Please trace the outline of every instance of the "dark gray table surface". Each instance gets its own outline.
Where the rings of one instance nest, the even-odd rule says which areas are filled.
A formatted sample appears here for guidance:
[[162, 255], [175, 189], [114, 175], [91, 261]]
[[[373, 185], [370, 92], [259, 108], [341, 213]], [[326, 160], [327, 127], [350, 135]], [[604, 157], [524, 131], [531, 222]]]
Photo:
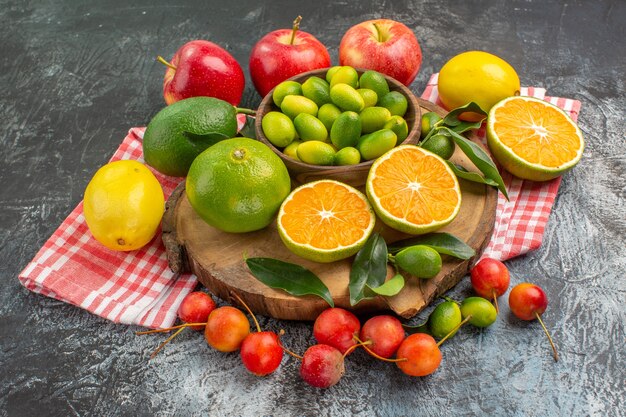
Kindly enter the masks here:
[[[307, 2], [207, 1], [185, 2], [141, 0], [131, 1], [0, 1], [0, 275], [0, 416], [54, 415], [311, 415], [413, 415], [624, 416], [625, 384], [626, 159], [625, 144], [626, 3], [622, 0], [417, 1]], [[248, 77], [247, 62], [252, 46], [265, 32], [289, 26], [298, 13], [304, 17], [302, 29], [315, 34], [329, 49], [333, 63], [337, 63], [340, 37], [352, 25], [371, 18], [389, 17], [412, 27], [423, 48], [424, 62], [411, 90], [420, 94], [430, 74], [437, 71], [453, 54], [472, 49], [486, 50], [504, 58], [517, 69], [523, 85], [546, 87], [548, 94], [582, 100], [579, 123], [587, 142], [582, 162], [564, 178], [539, 251], [508, 261], [513, 284], [527, 280], [543, 286], [551, 302], [544, 316], [562, 356], [555, 364], [538, 322], [521, 322], [511, 315], [504, 296], [499, 320], [487, 330], [465, 329], [443, 346], [443, 364], [433, 376], [420, 379], [404, 377], [395, 366], [371, 360], [361, 351], [347, 359], [347, 373], [338, 385], [326, 391], [312, 389], [299, 380], [297, 360], [287, 356], [278, 371], [266, 379], [248, 375], [236, 354], [221, 354], [211, 350], [197, 332], [184, 333], [151, 363], [147, 356], [162, 338], [134, 335], [135, 328], [117, 325], [61, 302], [30, 293], [19, 284], [17, 275], [80, 199], [92, 174], [108, 160], [130, 127], [145, 125], [164, 104], [160, 90], [164, 68], [154, 60], [158, 53], [169, 57], [186, 41], [203, 37], [229, 49], [245, 70], [247, 83], [242, 105], [253, 108], [261, 101]], [[302, 352], [313, 341], [311, 324], [260, 320], [269, 329], [285, 328], [290, 348]], [[459, 298], [471, 294], [468, 278], [450, 293]]]

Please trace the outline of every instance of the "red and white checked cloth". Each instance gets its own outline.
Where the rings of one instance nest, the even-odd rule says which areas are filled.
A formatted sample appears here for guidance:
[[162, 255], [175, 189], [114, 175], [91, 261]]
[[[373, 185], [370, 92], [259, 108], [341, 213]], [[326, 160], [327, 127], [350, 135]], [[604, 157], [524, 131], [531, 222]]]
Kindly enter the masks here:
[[[183, 298], [196, 287], [197, 281], [195, 276], [188, 274], [175, 275], [169, 268], [160, 234], [142, 249], [130, 252], [116, 252], [106, 249], [93, 238], [87, 228], [81, 202], [46, 242], [33, 259], [18, 276], [22, 285], [34, 292], [70, 303], [117, 323], [132, 324], [154, 328], [169, 327], [175, 322], [177, 309]], [[518, 179], [504, 172], [503, 177], [508, 190], [510, 201], [499, 195], [494, 233], [484, 255], [504, 260], [523, 254], [540, 246], [544, 229], [560, 183], [560, 178], [544, 183], [535, 183]], [[143, 162], [141, 142], [145, 128], [132, 128], [110, 160], [135, 159]], [[546, 97], [544, 88], [524, 88], [521, 93], [546, 100], [567, 110], [575, 121], [580, 108], [580, 102], [568, 99]], [[165, 176], [153, 170], [163, 188], [166, 199], [182, 179]], [[437, 73], [431, 77], [422, 97], [438, 104], [437, 79]], [[484, 132], [479, 130], [478, 135], [484, 137]]]

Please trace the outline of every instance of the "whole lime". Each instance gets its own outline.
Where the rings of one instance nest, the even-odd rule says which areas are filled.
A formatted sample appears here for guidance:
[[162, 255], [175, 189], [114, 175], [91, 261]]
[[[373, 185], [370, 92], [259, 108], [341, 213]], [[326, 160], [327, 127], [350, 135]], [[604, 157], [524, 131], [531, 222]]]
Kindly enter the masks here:
[[237, 132], [236, 110], [232, 105], [222, 100], [210, 97], [193, 97], [173, 103], [157, 113], [149, 123], [143, 136], [143, 152], [146, 163], [165, 175], [181, 177], [186, 175], [192, 162], [199, 154], [210, 146], [221, 140], [233, 137]]
[[234, 138], [219, 142], [201, 153], [192, 163], [186, 181], [186, 191], [190, 204], [201, 218], [210, 225], [226, 232], [240, 233], [262, 229], [271, 223], [282, 202], [290, 192], [290, 178], [287, 170], [280, 158], [265, 145], [255, 140], [247, 138]]
[[435, 154], [446, 160], [450, 158], [454, 154], [455, 148], [455, 143], [451, 136], [444, 134], [434, 134], [426, 141], [421, 145], [423, 149], [430, 151]]

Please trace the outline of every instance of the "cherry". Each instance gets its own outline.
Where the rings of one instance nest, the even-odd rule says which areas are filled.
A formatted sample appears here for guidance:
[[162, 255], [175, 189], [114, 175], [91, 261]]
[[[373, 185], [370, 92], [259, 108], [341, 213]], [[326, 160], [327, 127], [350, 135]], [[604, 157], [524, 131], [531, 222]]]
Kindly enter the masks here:
[[552, 348], [555, 361], [558, 361], [558, 353], [551, 337], [541, 317], [547, 308], [548, 304], [548, 300], [544, 291], [537, 285], [530, 283], [522, 283], [515, 286], [511, 291], [509, 295], [509, 306], [514, 315], [522, 320], [529, 321], [536, 319], [539, 321], [549, 341]]
[[315, 339], [321, 344], [325, 344], [336, 348], [342, 353], [346, 353], [346, 351], [357, 343], [354, 337], [359, 335], [360, 323], [357, 317], [353, 313], [341, 308], [335, 307], [324, 310], [317, 318], [314, 323], [313, 332]]
[[249, 334], [243, 341], [240, 352], [242, 362], [247, 369], [252, 373], [258, 376], [263, 376], [272, 373], [280, 366], [283, 355], [283, 351], [277, 334], [269, 331], [260, 331], [258, 332]]
[[370, 342], [368, 353], [373, 352], [377, 355], [384, 358], [390, 358], [395, 353], [405, 337], [405, 333], [401, 323], [397, 318], [389, 315], [379, 315], [371, 318], [365, 322], [360, 332], [359, 339], [365, 343]]
[[324, 344], [317, 344], [308, 348], [305, 352], [302, 359], [300, 370], [300, 375], [305, 382], [312, 386], [320, 388], [327, 388], [336, 384], [341, 378], [345, 372], [344, 357], [339, 350], [332, 346]]
[[239, 349], [243, 341], [250, 332], [250, 324], [244, 313], [239, 309], [229, 306], [224, 306], [216, 309], [211, 312], [208, 317], [205, 329], [205, 339], [209, 345], [219, 351], [226, 352], [232, 352]]
[[[195, 291], [187, 295], [183, 300], [180, 305], [177, 313], [179, 318], [186, 323], [205, 323], [209, 315], [217, 306], [209, 294], [201, 291]], [[191, 328], [197, 331], [203, 331], [205, 326], [199, 325], [197, 326], [191, 326]]]
[[501, 262], [495, 259], [489, 258], [483, 258], [474, 266], [470, 272], [472, 286], [478, 295], [489, 300], [493, 300], [497, 311], [499, 311], [497, 298], [506, 292], [510, 283], [510, 275], [506, 266]]
[[398, 349], [396, 356], [398, 359], [395, 364], [406, 374], [412, 376], [425, 376], [431, 374], [436, 371], [440, 364], [442, 359], [442, 355], [438, 344], [432, 336], [424, 333], [416, 333], [410, 335], [403, 341]]

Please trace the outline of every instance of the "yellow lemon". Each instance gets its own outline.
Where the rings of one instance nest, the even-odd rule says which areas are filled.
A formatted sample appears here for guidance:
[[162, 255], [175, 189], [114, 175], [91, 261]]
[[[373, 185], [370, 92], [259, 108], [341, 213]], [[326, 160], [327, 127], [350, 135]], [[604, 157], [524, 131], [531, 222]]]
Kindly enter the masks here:
[[108, 163], [99, 169], [89, 183], [85, 191], [83, 204], [84, 216], [88, 227], [95, 239], [111, 250], [128, 251], [139, 249], [148, 243], [155, 235], [163, 214], [165, 202], [161, 185], [149, 169], [141, 163], [133, 160], [126, 160]]
[[[462, 106], [470, 102], [475, 102], [488, 113], [492, 106], [505, 98], [518, 95], [520, 91], [520, 80], [514, 68], [504, 60], [494, 55], [480, 51], [468, 51], [451, 58], [440, 70], [438, 81], [438, 88], [440, 99], [448, 110]], [[480, 116], [474, 113], [466, 113], [461, 115], [462, 119], [473, 121], [479, 120]]]

